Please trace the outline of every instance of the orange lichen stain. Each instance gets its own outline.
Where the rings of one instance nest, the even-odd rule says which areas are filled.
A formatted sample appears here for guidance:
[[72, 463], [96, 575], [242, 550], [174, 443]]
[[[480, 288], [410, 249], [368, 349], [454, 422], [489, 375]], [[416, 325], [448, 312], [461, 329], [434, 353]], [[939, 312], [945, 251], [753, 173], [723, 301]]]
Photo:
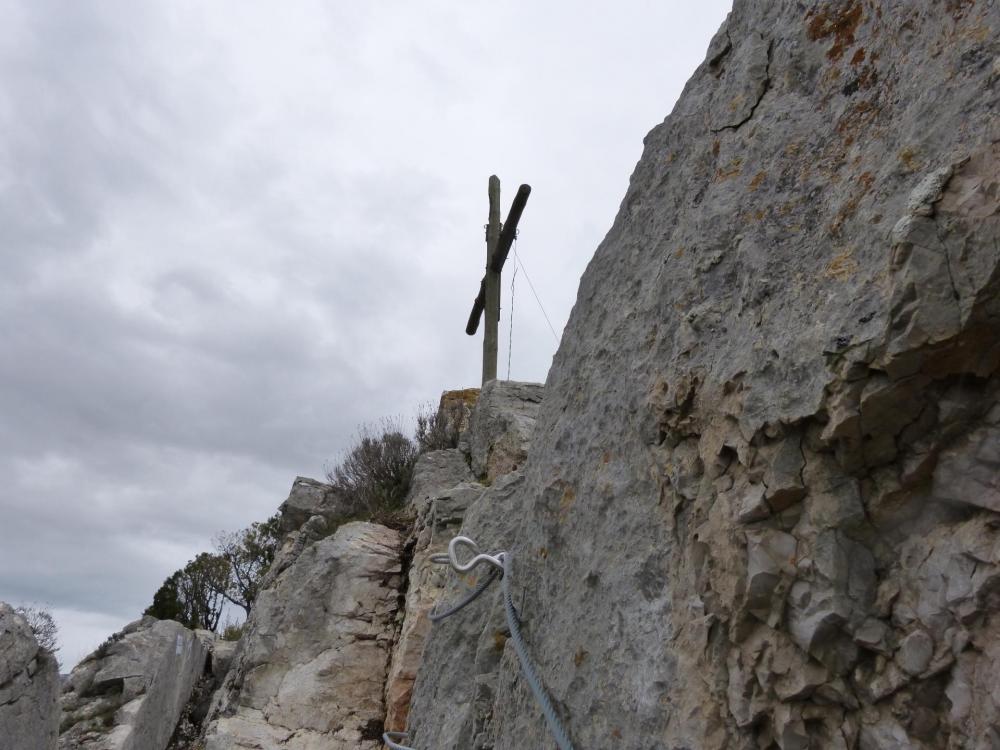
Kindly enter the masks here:
[[755, 175], [751, 180], [748, 187], [750, 191], [755, 191], [762, 183], [766, 177], [767, 172], [762, 170]]
[[495, 631], [493, 635], [493, 643], [494, 647], [498, 652], [503, 650], [508, 639], [507, 635], [501, 631]]
[[863, 187], [866, 193], [871, 187], [874, 181], [874, 176], [871, 171], [867, 171], [858, 176], [858, 181]]
[[479, 579], [477, 574], [473, 572], [474, 573], [467, 573], [460, 576], [462, 579], [468, 586], [473, 587], [477, 584]]
[[715, 181], [719, 182], [728, 180], [741, 174], [742, 170], [742, 158], [735, 158], [723, 167], [720, 167], [716, 172], [715, 177]]
[[844, 140], [846, 146], [852, 144], [856, 132], [870, 125], [874, 120], [878, 112], [876, 105], [869, 101], [860, 101], [844, 113], [837, 124], [837, 130]]
[[864, 61], [866, 53], [864, 48], [859, 48], [854, 54], [849, 62], [853, 65], [857, 65]]
[[713, 143], [712, 148], [712, 152], [713, 156], [718, 156], [720, 151], [720, 142], [717, 138]]
[[975, 0], [946, 0], [945, 4], [946, 8], [952, 16], [953, 20], [957, 21], [962, 19], [967, 9], [973, 7], [975, 4]]
[[833, 44], [827, 52], [827, 57], [832, 61], [837, 61], [842, 57], [846, 49], [855, 43], [854, 35], [863, 18], [863, 9], [860, 2], [852, 0], [843, 7], [838, 9], [827, 7], [815, 12], [811, 11], [807, 14], [807, 18], [811, 18], [807, 28], [807, 33], [810, 40], [815, 41], [833, 36]]
[[983, 42], [993, 37], [995, 34], [990, 26], [980, 24], [964, 30], [959, 33], [959, 37], [975, 42]]
[[612, 456], [611, 451], [607, 450], [602, 454], [602, 464], [607, 465], [611, 460]]
[[852, 197], [841, 206], [834, 218], [832, 222], [828, 225], [827, 229], [830, 234], [835, 236], [839, 234], [843, 224], [847, 219], [855, 213], [861, 196], [857, 195]]
[[914, 148], [910, 146], [906, 146], [898, 152], [898, 157], [907, 172], [913, 172], [919, 169], [922, 163], [919, 158], [918, 151]]
[[582, 649], [578, 649], [574, 656], [573, 660], [576, 667], [580, 667], [589, 655], [589, 652], [581, 648]]
[[611, 731], [611, 736], [615, 738], [620, 740], [622, 738], [622, 734], [620, 729], [616, 728]]
[[558, 518], [560, 522], [566, 518], [576, 499], [576, 493], [572, 486], [566, 486], [560, 499], [558, 510]]
[[674, 257], [677, 258], [682, 258], [685, 253], [685, 248], [683, 247], [679, 247], [674, 253]]
[[832, 259], [828, 264], [824, 272], [824, 276], [840, 281], [845, 281], [849, 279], [858, 271], [859, 267], [857, 262], [853, 257], [853, 248], [847, 248]]

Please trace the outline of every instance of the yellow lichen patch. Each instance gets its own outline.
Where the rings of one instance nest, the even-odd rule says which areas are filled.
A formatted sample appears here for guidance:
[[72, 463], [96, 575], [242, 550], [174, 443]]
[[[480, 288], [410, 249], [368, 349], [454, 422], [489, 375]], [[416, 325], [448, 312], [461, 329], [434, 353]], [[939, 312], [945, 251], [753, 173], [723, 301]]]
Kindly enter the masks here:
[[567, 485], [564, 490], [559, 503], [559, 509], [558, 513], [560, 520], [564, 519], [575, 502], [576, 497], [576, 493], [573, 487]]
[[853, 256], [854, 251], [853, 247], [849, 247], [834, 257], [827, 265], [824, 274], [827, 278], [831, 278], [840, 281], [845, 281], [849, 279], [858, 271], [859, 267], [857, 262]]
[[919, 153], [914, 147], [906, 146], [898, 152], [898, 158], [903, 165], [906, 172], [913, 172], [920, 169], [922, 162], [919, 157]]

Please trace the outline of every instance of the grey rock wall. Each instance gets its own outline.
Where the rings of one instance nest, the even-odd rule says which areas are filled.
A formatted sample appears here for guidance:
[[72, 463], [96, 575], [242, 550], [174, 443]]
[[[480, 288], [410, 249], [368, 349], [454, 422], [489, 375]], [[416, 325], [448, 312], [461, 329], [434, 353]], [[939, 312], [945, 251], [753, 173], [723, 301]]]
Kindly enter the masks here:
[[59, 718], [58, 709], [59, 675], [57, 661], [53, 655], [40, 648], [27, 622], [6, 603], [0, 602], [0, 747], [8, 747], [12, 750], [55, 750], [57, 739]]
[[62, 714], [59, 741], [59, 750], [162, 750], [166, 748], [195, 686], [204, 673], [208, 652], [215, 637], [204, 631], [193, 632], [176, 622], [145, 617], [128, 625], [75, 667], [64, 686], [61, 701]]
[[[1000, 746], [996, 675], [1000, 638], [1000, 523], [997, 480], [1000, 461], [1000, 6], [993, 0], [806, 3], [738, 0], [670, 116], [650, 133], [615, 222], [589, 265], [547, 382], [522, 480], [502, 502], [480, 500], [467, 511], [462, 532], [513, 552], [515, 597], [523, 602], [524, 634], [544, 681], [578, 748], [863, 748], [986, 748]], [[495, 607], [486, 602], [455, 617], [445, 638], [431, 637], [415, 688], [410, 718], [414, 747], [553, 748], [503, 635]]]

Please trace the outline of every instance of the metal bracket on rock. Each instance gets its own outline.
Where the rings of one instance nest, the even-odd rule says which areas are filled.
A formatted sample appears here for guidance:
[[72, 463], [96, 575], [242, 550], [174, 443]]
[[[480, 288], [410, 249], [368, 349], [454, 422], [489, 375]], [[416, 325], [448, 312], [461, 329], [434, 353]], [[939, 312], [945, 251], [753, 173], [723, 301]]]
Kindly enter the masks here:
[[[440, 613], [432, 611], [429, 616], [432, 621], [436, 622], [456, 613], [481, 595], [498, 576], [501, 580], [504, 609], [511, 640], [521, 666], [521, 671], [541, 709], [551, 735], [560, 750], [573, 750], [573, 745], [546, 692], [530, 658], [520, 627], [520, 618], [514, 606], [511, 591], [511, 573], [512, 557], [509, 552], [498, 552], [492, 555], [480, 553], [478, 545], [468, 537], [456, 536], [449, 543], [448, 552], [432, 555], [430, 559], [434, 563], [450, 565], [458, 574], [467, 573], [484, 562], [493, 567], [488, 576], [464, 599]], [[405, 732], [384, 732], [383, 737], [384, 744], [392, 750], [415, 750], [399, 743], [410, 736]], [[458, 550], [459, 546], [468, 548], [474, 555], [464, 564], [459, 560]]]
[[[467, 572], [484, 562], [489, 563], [502, 572], [503, 568], [503, 552], [492, 555], [479, 553], [479, 547], [473, 540], [463, 536], [455, 536], [449, 543], [448, 552], [432, 555], [431, 562], [442, 564], [449, 564], [458, 574]], [[474, 555], [467, 563], [461, 563], [458, 558], [457, 549], [460, 545], [471, 549]]]

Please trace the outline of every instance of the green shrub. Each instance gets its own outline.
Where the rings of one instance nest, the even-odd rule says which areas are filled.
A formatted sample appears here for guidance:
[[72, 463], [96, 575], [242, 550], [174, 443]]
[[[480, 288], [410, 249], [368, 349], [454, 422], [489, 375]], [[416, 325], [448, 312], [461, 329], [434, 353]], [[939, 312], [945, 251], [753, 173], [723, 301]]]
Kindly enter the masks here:
[[403, 432], [397, 420], [384, 419], [375, 425], [365, 425], [360, 429], [356, 444], [347, 451], [338, 465], [326, 475], [335, 491], [339, 493], [354, 507], [362, 517], [373, 518], [377, 515], [386, 515], [401, 508], [409, 490], [413, 469], [418, 453], [417, 446]]
[[236, 641], [240, 640], [244, 632], [246, 622], [238, 624], [227, 623], [222, 631], [221, 638], [226, 641]]

